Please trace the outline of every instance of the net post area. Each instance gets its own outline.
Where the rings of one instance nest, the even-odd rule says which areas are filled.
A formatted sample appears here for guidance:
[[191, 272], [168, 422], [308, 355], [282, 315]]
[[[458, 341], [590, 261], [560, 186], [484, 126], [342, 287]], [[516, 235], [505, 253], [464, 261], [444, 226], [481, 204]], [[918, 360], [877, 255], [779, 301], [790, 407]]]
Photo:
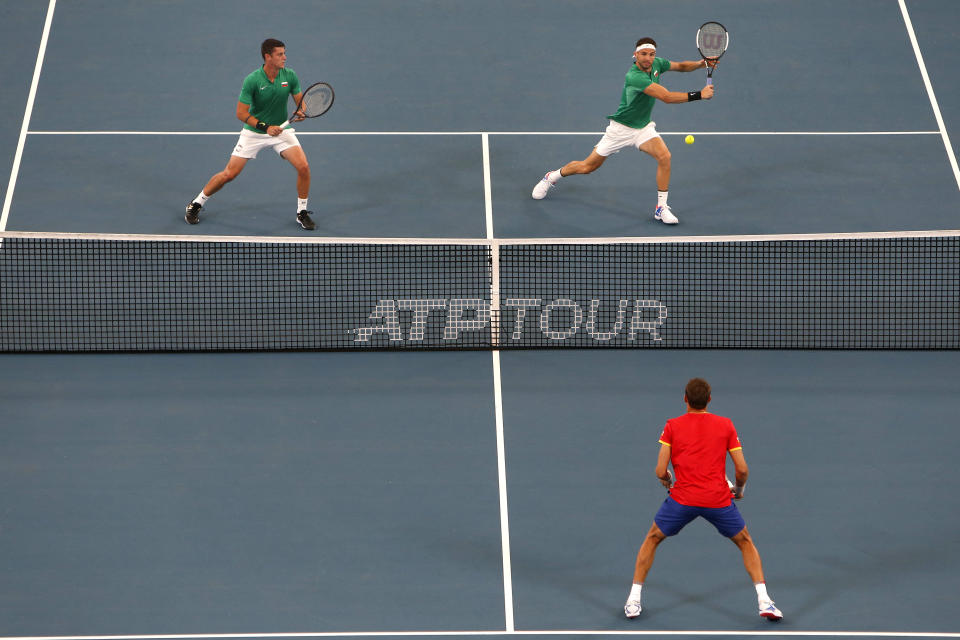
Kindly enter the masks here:
[[861, 234], [647, 238], [531, 239], [519, 240], [199, 237], [0, 232], [0, 352], [45, 352], [603, 348], [960, 349], [960, 231]]

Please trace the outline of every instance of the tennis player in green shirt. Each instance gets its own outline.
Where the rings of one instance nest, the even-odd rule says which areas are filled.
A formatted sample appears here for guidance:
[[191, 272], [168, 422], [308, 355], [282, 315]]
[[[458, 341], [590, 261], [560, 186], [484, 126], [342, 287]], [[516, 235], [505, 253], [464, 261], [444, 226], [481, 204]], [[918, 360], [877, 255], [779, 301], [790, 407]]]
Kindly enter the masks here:
[[637, 41], [634, 54], [634, 63], [626, 75], [620, 105], [616, 113], [609, 116], [609, 124], [604, 135], [588, 157], [582, 161], [573, 161], [554, 171], [548, 172], [532, 191], [533, 199], [543, 199], [560, 178], [571, 175], [591, 173], [600, 167], [609, 156], [631, 146], [652, 156], [657, 162], [656, 179], [659, 197], [653, 218], [667, 224], [675, 224], [679, 221], [667, 204], [671, 167], [671, 154], [650, 118], [655, 101], [660, 100], [666, 103], [677, 103], [712, 98], [714, 94], [713, 85], [708, 85], [699, 91], [685, 92], [669, 91], [659, 83], [661, 75], [668, 71], [690, 72], [708, 65], [715, 68], [716, 62], [707, 60], [674, 62], [656, 56], [656, 41], [646, 36]]
[[[244, 124], [243, 130], [225, 169], [212, 177], [197, 196], [187, 205], [185, 219], [188, 224], [199, 224], [201, 209], [208, 199], [241, 172], [248, 160], [255, 158], [261, 149], [270, 147], [296, 169], [298, 199], [296, 213], [297, 222], [306, 230], [316, 229], [308, 207], [310, 180], [310, 169], [304, 152], [292, 129], [282, 129], [279, 125], [287, 120], [287, 104], [291, 95], [298, 105], [303, 92], [297, 74], [286, 67], [285, 44], [271, 37], [260, 44], [264, 64], [245, 78], [238, 101], [236, 115]], [[292, 121], [304, 120], [299, 113]]]

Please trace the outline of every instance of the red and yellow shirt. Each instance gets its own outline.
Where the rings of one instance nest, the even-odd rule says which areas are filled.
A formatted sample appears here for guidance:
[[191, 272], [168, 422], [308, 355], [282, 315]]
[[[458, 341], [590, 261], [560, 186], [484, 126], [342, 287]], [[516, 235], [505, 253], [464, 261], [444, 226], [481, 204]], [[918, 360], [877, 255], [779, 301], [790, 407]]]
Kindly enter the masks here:
[[727, 507], [731, 501], [730, 491], [726, 481], [725, 467], [727, 452], [742, 449], [735, 427], [730, 419], [709, 413], [687, 413], [667, 422], [658, 441], [671, 447], [671, 462], [674, 468], [675, 482], [669, 494], [676, 502], [688, 506], [718, 508]]

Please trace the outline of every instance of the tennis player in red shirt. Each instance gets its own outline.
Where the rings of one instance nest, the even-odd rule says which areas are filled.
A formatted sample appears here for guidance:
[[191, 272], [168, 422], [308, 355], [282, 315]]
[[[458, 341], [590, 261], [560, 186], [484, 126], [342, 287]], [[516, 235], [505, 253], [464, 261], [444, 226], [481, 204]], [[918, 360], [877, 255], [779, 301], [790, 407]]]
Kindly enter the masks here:
[[[688, 382], [685, 391], [686, 413], [667, 422], [659, 441], [661, 445], [655, 473], [670, 493], [658, 511], [637, 556], [633, 584], [624, 609], [626, 617], [631, 618], [640, 615], [642, 586], [653, 563], [657, 546], [667, 537], [675, 535], [687, 524], [698, 517], [703, 517], [740, 548], [745, 567], [756, 588], [760, 616], [776, 621], [783, 617], [766, 591], [761, 559], [740, 513], [732, 499], [741, 500], [748, 475], [748, 469], [736, 430], [730, 419], [709, 413], [706, 408], [711, 398], [711, 387], [704, 379], [694, 378]], [[736, 482], [732, 488], [726, 483], [725, 466], [727, 452], [734, 462]], [[676, 482], [668, 469], [668, 463], [672, 463]]]

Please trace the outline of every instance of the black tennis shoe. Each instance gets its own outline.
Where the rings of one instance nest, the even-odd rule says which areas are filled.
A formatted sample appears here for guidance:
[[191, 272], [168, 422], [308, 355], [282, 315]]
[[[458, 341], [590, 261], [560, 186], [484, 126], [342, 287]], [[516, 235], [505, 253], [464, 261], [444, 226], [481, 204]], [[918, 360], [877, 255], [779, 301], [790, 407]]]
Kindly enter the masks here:
[[316, 227], [315, 223], [312, 221], [311, 216], [312, 212], [305, 210], [301, 210], [297, 215], [297, 221], [301, 226], [304, 230], [314, 230]]
[[199, 213], [202, 207], [202, 205], [197, 202], [192, 202], [186, 206], [186, 212], [185, 219], [188, 224], [198, 224], [200, 220]]

